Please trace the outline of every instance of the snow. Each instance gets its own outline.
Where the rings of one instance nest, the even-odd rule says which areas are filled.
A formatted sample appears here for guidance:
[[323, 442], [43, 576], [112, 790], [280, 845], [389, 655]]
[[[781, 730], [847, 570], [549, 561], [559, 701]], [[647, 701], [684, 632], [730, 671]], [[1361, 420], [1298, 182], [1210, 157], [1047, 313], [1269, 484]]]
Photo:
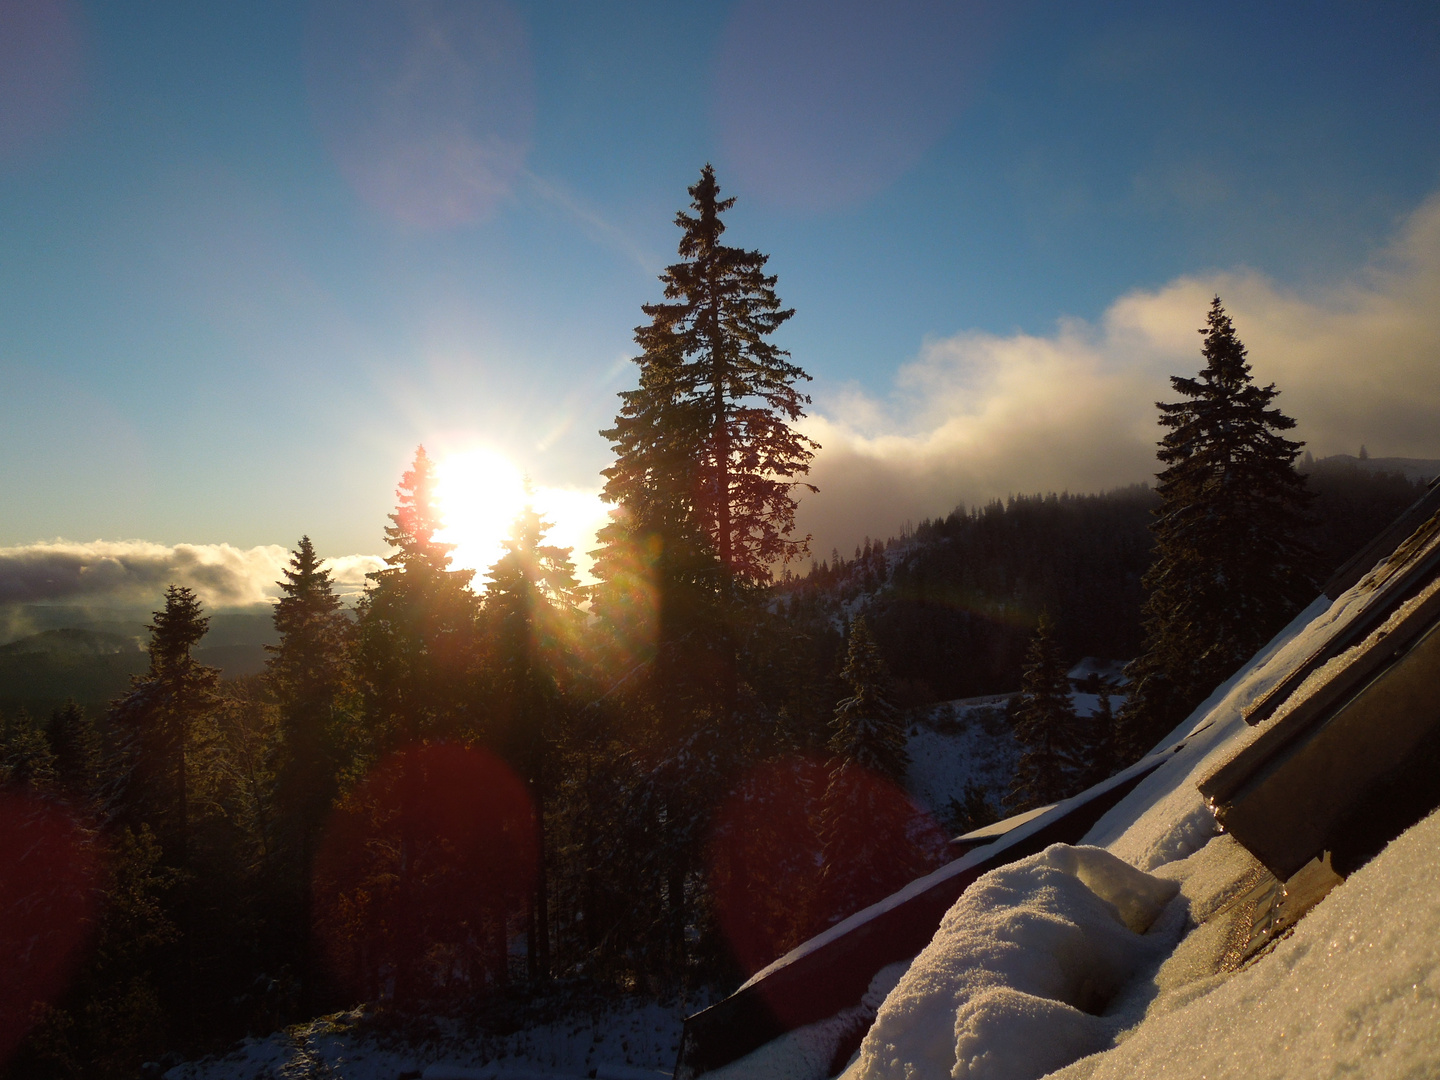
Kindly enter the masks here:
[[706, 1074], [712, 1080], [814, 1080], [828, 1076], [837, 1051], [847, 1037], [853, 1038], [874, 1017], [877, 1010], [904, 975], [910, 966], [908, 961], [887, 966], [874, 976], [860, 1004], [826, 1020], [796, 1029], [768, 1043], [744, 1058]]
[[1255, 1078], [1363, 1076], [1369, 1078], [1440, 1076], [1440, 878], [1436, 865], [1440, 841], [1440, 814], [1434, 814], [1392, 842], [1381, 854], [1339, 886], [1264, 957], [1234, 975], [1195, 979], [1157, 1000], [1142, 1023], [1115, 1049], [1078, 1063], [1057, 1075], [1064, 1080], [1111, 1080], [1142, 1075], [1153, 1080], [1180, 1080], [1242, 1075]]
[[1168, 950], [1169, 940], [1144, 934], [1179, 888], [1175, 883], [1140, 872], [1100, 848], [1053, 845], [1041, 853], [988, 873], [968, 889], [948, 912], [930, 945], [920, 954], [883, 1005], [850, 1073], [871, 1080], [953, 1077], [960, 1080], [1029, 1080], [1111, 1043], [1117, 1031], [1112, 1022], [1083, 1010], [1110, 998], [1143, 963]]
[[167, 1080], [275, 1080], [281, 1077], [323, 1075], [350, 1080], [391, 1080], [407, 1072], [435, 1080], [451, 1077], [457, 1080], [585, 1080], [593, 1071], [598, 1080], [662, 1080], [674, 1068], [684, 1016], [695, 1010], [695, 1004], [636, 1002], [599, 1010], [580, 1010], [548, 1024], [538, 1024], [502, 1037], [473, 1032], [457, 1022], [435, 1018], [433, 1036], [418, 1043], [377, 1032], [362, 1010], [334, 1014], [260, 1038], [248, 1038], [227, 1054], [178, 1065], [165, 1074]]
[[740, 989], [746, 988], [760, 981], [782, 966], [791, 964], [884, 913], [991, 858], [1003, 850], [1021, 843], [1069, 811], [1078, 800], [1127, 782], [1138, 772], [1148, 770], [1152, 765], [1149, 759], [1144, 759], [1085, 793], [1060, 802], [1011, 829], [994, 842], [977, 848], [908, 885], [873, 905], [860, 911], [804, 942], [753, 975]]
[[973, 783], [985, 790], [998, 810], [999, 798], [1007, 790], [1021, 753], [1005, 714], [1005, 695], [974, 701], [958, 700], [935, 707], [923, 721], [913, 722], [907, 737], [907, 749], [911, 762], [905, 782], [909, 795], [941, 822], [948, 818], [951, 798], [963, 799], [966, 784]]

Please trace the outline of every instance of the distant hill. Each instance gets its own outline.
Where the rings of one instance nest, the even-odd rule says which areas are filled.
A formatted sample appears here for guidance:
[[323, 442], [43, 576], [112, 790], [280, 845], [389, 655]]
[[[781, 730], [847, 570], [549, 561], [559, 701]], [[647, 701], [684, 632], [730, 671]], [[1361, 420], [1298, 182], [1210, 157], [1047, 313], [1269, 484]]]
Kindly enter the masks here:
[[53, 656], [98, 656], [143, 652], [143, 646], [138, 637], [81, 628], [59, 628], [40, 632], [0, 646], [0, 656], [46, 655]]
[[[23, 709], [42, 717], [69, 698], [77, 701], [94, 715], [103, 711], [112, 700], [126, 692], [133, 676], [144, 672], [148, 666], [146, 622], [150, 613], [130, 608], [91, 608], [29, 605], [8, 609], [2, 624], [25, 632], [0, 646], [0, 713]], [[223, 677], [234, 678], [257, 674], [264, 669], [265, 645], [276, 640], [270, 607], [212, 614], [209, 631], [194, 652], [197, 660], [220, 670]]]
[[[857, 547], [853, 559], [834, 552], [803, 577], [786, 579], [778, 588], [778, 609], [815, 639], [839, 634], [850, 617], [864, 613], [896, 682], [897, 704], [915, 708], [938, 701], [1016, 690], [1027, 642], [1040, 612], [1049, 611], [1063, 656], [1134, 657], [1141, 645], [1142, 577], [1151, 560], [1150, 524], [1160, 500], [1150, 488], [1138, 485], [1098, 495], [1022, 495], [976, 508], [959, 507], [945, 518], [924, 521], [910, 534]], [[1440, 474], [1440, 460], [1335, 456], [1305, 463], [1312, 523], [1303, 536], [1315, 551], [1314, 575], [1320, 583], [1420, 496], [1432, 475]]]
[[1365, 458], [1342, 454], [1315, 460], [1315, 466], [1350, 466], [1371, 473], [1400, 475], [1412, 482], [1428, 483], [1440, 474], [1440, 459], [1426, 459], [1397, 457]]

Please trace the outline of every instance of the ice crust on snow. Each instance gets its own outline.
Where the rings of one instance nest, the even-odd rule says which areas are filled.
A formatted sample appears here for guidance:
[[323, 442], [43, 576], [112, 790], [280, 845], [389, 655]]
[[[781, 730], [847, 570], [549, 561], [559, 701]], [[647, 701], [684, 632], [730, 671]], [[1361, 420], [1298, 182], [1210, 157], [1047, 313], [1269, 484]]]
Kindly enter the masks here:
[[870, 1080], [990, 1080], [1028, 1080], [1110, 1044], [1117, 1030], [1113, 1022], [1095, 1014], [1140, 966], [1167, 949], [1169, 943], [1144, 934], [1179, 888], [1175, 883], [1144, 874], [1099, 848], [1053, 845], [1045, 851], [983, 875], [951, 907], [930, 945], [917, 957], [881, 1009], [848, 1076]]

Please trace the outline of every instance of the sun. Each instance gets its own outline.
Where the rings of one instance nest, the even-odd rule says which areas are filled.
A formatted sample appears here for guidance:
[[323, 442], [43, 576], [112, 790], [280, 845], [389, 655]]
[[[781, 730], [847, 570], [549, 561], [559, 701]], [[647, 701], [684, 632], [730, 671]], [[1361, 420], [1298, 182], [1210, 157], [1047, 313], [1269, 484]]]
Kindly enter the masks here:
[[[436, 539], [454, 545], [453, 566], [479, 571], [482, 576], [505, 552], [504, 544], [514, 521], [527, 503], [526, 481], [521, 469], [507, 456], [484, 446], [444, 454], [436, 466], [436, 495], [444, 524]], [[590, 576], [588, 552], [595, 547], [595, 532], [606, 522], [608, 509], [597, 492], [570, 488], [536, 487], [529, 493], [529, 501], [552, 526], [546, 539], [548, 543], [574, 549], [572, 554], [582, 581]]]

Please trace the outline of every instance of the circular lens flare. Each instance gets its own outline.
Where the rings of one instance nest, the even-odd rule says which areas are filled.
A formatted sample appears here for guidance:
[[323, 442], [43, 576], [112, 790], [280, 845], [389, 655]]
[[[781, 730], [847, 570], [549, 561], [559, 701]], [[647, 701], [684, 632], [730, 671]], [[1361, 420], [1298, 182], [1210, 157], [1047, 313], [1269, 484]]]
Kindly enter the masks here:
[[98, 867], [90, 837], [66, 810], [43, 799], [0, 792], [0, 972], [0, 1065], [11, 1055], [39, 1014], [39, 1007], [54, 1001], [64, 990], [93, 925]]
[[523, 915], [537, 867], [535, 813], [525, 785], [494, 753], [450, 742], [401, 749], [384, 760], [336, 807], [317, 855], [314, 874], [316, 929], [337, 982], [359, 999], [373, 1000], [446, 990], [468, 992], [507, 978], [509, 933]]

